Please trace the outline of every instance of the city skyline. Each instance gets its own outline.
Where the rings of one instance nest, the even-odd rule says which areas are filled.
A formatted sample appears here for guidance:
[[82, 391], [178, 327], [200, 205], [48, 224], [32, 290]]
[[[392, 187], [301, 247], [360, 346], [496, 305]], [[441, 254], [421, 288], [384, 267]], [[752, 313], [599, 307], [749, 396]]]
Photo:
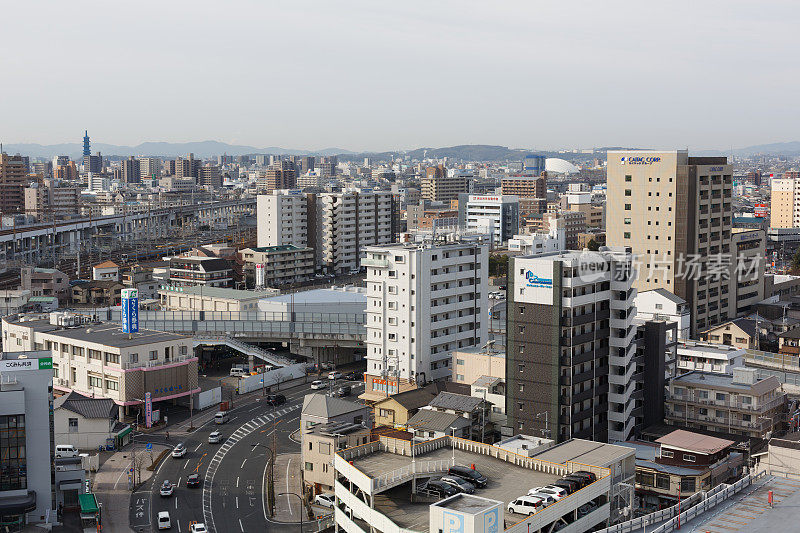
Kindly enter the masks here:
[[[90, 2], [87, 10], [58, 5], [48, 7], [52, 18], [61, 22], [40, 40], [36, 5], [15, 5], [8, 15], [19, 21], [0, 38], [6, 65], [22, 79], [36, 79], [47, 65], [79, 66], [81, 74], [58, 76], [58, 83], [6, 85], [4, 118], [0, 133], [3, 143], [54, 143], [75, 140], [75, 131], [88, 129], [95, 139], [131, 145], [153, 137], [172, 142], [211, 138], [234, 144], [311, 149], [335, 146], [358, 152], [469, 144], [493, 144], [534, 149], [604, 146], [639, 146], [720, 149], [793, 139], [797, 112], [782, 103], [790, 100], [795, 77], [780, 51], [792, 49], [791, 34], [798, 15], [787, 1], [766, 6], [737, 3], [723, 11], [706, 4], [655, 6], [581, 3], [569, 12], [545, 3], [507, 3], [501, 7], [478, 4], [414, 3], [388, 7], [362, 2], [257, 5], [237, 2], [222, 12], [204, 4], [177, 2], [150, 7], [146, 3], [136, 13]], [[770, 99], [751, 98], [768, 89]]]

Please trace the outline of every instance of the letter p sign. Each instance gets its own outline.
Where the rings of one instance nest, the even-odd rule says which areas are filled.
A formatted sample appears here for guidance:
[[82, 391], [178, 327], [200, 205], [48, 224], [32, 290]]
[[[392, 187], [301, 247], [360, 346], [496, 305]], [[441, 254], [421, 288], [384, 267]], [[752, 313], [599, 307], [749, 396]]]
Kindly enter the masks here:
[[443, 514], [443, 533], [464, 533], [464, 520], [462, 515], [446, 511]]

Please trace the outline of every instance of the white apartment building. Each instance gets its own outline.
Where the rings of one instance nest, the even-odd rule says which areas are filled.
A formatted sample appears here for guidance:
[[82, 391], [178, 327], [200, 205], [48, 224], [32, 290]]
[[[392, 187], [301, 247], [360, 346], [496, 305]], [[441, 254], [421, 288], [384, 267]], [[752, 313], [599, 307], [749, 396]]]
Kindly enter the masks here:
[[10, 315], [2, 319], [3, 346], [10, 351], [48, 350], [53, 354], [53, 388], [67, 393], [75, 391], [88, 396], [110, 398], [119, 406], [120, 418], [129, 413], [128, 406], [140, 405], [149, 391], [153, 402], [177, 399], [198, 392], [197, 359], [194, 355], [192, 337], [151, 330], [142, 330], [132, 334], [122, 333], [120, 323], [82, 323], [82, 318], [76, 315], [55, 312], [48, 315]]
[[429, 242], [420, 244], [396, 244], [388, 246], [374, 246], [366, 249], [367, 257], [361, 262], [367, 269], [367, 300], [366, 329], [367, 365], [365, 399], [376, 393], [385, 398], [387, 386], [390, 393], [396, 393], [402, 382], [419, 384], [450, 378], [452, 371], [450, 364], [452, 352], [461, 348], [483, 344], [488, 339], [488, 247], [482, 244], [455, 242], [436, 245]]
[[140, 178], [143, 182], [148, 179], [158, 179], [161, 175], [161, 161], [159, 158], [151, 157], [143, 157], [139, 158]]
[[272, 194], [257, 196], [257, 247], [279, 246], [292, 244], [303, 247], [307, 246], [309, 241], [308, 226], [308, 203], [307, 196], [298, 189], [273, 190]]
[[800, 227], [800, 179], [788, 178], [772, 178], [771, 183], [770, 228], [796, 228]]
[[321, 265], [331, 273], [344, 273], [359, 269], [361, 259], [364, 254], [363, 248], [367, 246], [388, 244], [394, 241], [394, 203], [391, 191], [375, 191], [371, 189], [346, 189], [339, 193], [326, 193], [318, 196], [319, 245], [317, 249], [321, 251]]
[[677, 374], [684, 374], [695, 370], [720, 374], [733, 374], [733, 367], [740, 367], [744, 365], [744, 356], [747, 351], [743, 348], [737, 348], [733, 346], [695, 341], [686, 341], [677, 346]]
[[516, 252], [522, 255], [529, 255], [566, 250], [566, 230], [562, 225], [552, 224], [547, 231], [528, 234], [516, 235], [508, 241], [508, 250], [511, 252]]
[[459, 194], [459, 224], [464, 230], [476, 232], [480, 231], [492, 235], [494, 245], [499, 245], [507, 241], [519, 231], [519, 201], [517, 197], [512, 195], [479, 195]]
[[396, 210], [391, 191], [377, 191], [366, 189], [346, 189], [342, 192], [317, 194], [302, 192], [298, 189], [288, 190], [277, 190], [269, 195], [259, 195], [257, 200], [258, 226], [258, 247], [281, 246], [292, 244], [296, 246], [313, 248], [315, 252], [315, 265], [337, 274], [359, 269], [364, 246], [393, 243], [395, 232], [394, 223]]

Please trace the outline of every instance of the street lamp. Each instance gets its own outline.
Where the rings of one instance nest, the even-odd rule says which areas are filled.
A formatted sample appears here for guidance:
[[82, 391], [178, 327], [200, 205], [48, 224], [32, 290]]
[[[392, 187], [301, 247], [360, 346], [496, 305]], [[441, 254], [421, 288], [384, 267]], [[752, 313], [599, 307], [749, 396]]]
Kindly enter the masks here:
[[300, 533], [302, 533], [303, 529], [303, 514], [305, 510], [304, 507], [304, 502], [303, 498], [299, 495], [295, 493], [287, 492], [282, 493], [278, 494], [278, 496], [282, 496], [286, 495], [287, 496], [292, 495], [296, 497], [300, 500], [301, 507], [300, 514]]
[[549, 413], [548, 411], [544, 411], [535, 415], [535, 419], [540, 419], [541, 415], [544, 415], [545, 423], [545, 428], [542, 432], [543, 436], [550, 438], [549, 423]]
[[452, 432], [451, 442], [452, 448], [452, 461], [454, 467], [455, 465], [455, 433], [456, 427], [452, 426], [450, 428]]

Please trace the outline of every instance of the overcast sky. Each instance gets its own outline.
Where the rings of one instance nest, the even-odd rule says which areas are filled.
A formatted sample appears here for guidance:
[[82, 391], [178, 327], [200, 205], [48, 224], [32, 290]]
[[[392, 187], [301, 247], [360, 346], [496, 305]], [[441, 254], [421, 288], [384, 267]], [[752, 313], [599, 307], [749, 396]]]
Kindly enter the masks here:
[[5, 4], [0, 17], [0, 138], [3, 142], [78, 143], [87, 128], [94, 142], [134, 145], [144, 141], [196, 141], [212, 139], [231, 143], [301, 149], [389, 150], [480, 143], [539, 149], [617, 145], [665, 148], [725, 148], [798, 139], [800, 66], [797, 30], [800, 13], [796, 2], [710, 1], [670, 2], [554, 1], [380, 1], [173, 0], [124, 2], [30, 0]]

